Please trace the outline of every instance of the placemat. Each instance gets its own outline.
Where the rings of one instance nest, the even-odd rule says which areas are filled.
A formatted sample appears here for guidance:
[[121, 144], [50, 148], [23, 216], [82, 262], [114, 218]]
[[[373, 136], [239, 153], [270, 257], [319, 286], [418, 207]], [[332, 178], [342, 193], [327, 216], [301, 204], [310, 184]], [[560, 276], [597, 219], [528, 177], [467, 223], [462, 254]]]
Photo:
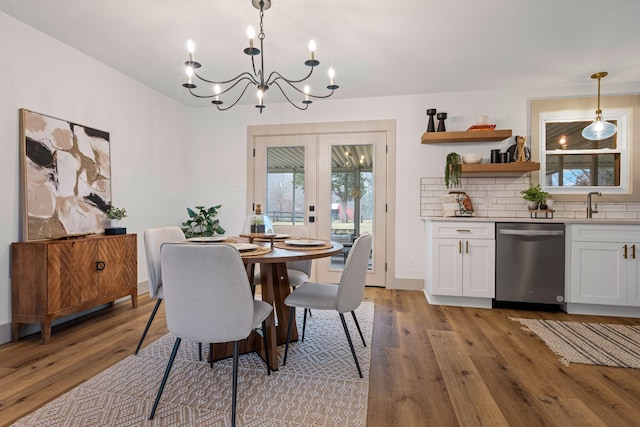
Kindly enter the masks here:
[[326, 243], [320, 246], [296, 246], [288, 245], [283, 242], [274, 242], [274, 247], [281, 249], [302, 251], [324, 250], [333, 248], [333, 243]]
[[272, 249], [268, 246], [262, 246], [260, 247], [252, 250], [244, 251], [240, 252], [243, 258], [261, 255], [271, 252]]

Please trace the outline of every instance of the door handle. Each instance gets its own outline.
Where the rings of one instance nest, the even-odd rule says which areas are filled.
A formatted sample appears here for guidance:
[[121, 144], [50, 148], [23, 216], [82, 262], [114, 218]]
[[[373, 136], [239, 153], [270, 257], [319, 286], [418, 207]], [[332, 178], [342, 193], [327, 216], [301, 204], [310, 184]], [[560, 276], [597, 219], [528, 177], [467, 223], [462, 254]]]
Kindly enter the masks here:
[[106, 265], [104, 261], [98, 261], [95, 263], [95, 267], [97, 271], [101, 271], [105, 269]]
[[632, 259], [636, 259], [636, 245], [634, 245], [636, 244], [632, 245]]
[[466, 244], [466, 252], [468, 255], [469, 251], [469, 243], [467, 239]]
[[463, 241], [459, 240], [459, 253], [462, 254], [462, 242]]
[[623, 255], [624, 259], [628, 259], [628, 246], [625, 244], [623, 247], [624, 251]]

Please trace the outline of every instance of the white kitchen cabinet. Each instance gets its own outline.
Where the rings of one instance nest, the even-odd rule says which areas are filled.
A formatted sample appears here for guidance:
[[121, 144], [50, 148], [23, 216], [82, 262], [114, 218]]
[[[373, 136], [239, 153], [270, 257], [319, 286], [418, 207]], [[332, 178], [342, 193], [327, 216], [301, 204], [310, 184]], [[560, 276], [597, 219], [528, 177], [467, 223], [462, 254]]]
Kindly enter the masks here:
[[495, 297], [495, 223], [457, 222], [441, 222], [433, 224], [433, 238], [431, 242], [432, 266], [432, 279], [431, 294], [438, 295], [490, 298]]
[[569, 302], [576, 303], [622, 306], [640, 306], [640, 226], [626, 225], [596, 225], [578, 224], [571, 226], [571, 278]]

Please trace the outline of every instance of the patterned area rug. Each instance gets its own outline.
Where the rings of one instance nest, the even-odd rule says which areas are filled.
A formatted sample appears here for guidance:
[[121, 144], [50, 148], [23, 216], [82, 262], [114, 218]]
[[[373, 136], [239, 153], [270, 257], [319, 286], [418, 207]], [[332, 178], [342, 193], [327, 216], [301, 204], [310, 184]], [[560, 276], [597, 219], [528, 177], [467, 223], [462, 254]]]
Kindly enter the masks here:
[[[374, 313], [374, 304], [366, 301], [355, 311], [368, 346], [364, 347], [350, 315], [345, 316], [365, 379], [360, 379], [337, 313], [315, 310], [308, 320], [304, 343], [299, 342], [291, 344], [286, 366], [268, 376], [264, 362], [254, 353], [241, 355], [239, 364], [237, 426], [365, 426], [368, 395], [368, 377]], [[174, 337], [169, 334], [144, 348], [137, 356], [132, 355], [31, 414], [16, 422], [14, 426], [225, 426], [230, 426], [232, 365], [231, 359], [215, 362], [212, 370], [206, 362], [198, 362], [198, 344], [183, 340], [154, 420], [147, 421], [160, 382], [174, 343]], [[278, 348], [281, 362], [284, 352], [284, 345]]]
[[532, 331], [536, 334], [549, 346], [552, 351], [560, 356], [562, 363], [568, 366], [570, 362], [586, 364], [617, 367], [640, 368], [640, 327], [621, 325], [543, 320], [516, 318], [510, 320], [518, 321], [525, 326], [524, 330]]

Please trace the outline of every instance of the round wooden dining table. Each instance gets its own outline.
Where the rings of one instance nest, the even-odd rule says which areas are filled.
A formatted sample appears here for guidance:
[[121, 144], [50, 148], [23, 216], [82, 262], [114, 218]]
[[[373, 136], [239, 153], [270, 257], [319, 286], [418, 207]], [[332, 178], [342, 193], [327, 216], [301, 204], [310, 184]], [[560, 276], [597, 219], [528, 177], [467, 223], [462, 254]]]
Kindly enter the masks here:
[[[269, 348], [269, 363], [272, 369], [277, 370], [278, 364], [277, 346], [286, 342], [286, 334], [290, 308], [283, 302], [290, 293], [290, 288], [286, 265], [287, 262], [322, 258], [343, 253], [343, 244], [326, 240], [324, 245], [319, 247], [305, 246], [290, 246], [278, 241], [272, 242], [252, 239], [253, 243], [267, 248], [271, 246], [269, 252], [254, 255], [250, 252], [241, 252], [242, 258], [246, 266], [250, 282], [253, 282], [255, 264], [260, 264], [260, 273], [261, 299], [273, 306], [274, 310], [266, 320], [267, 334], [267, 341]], [[239, 343], [239, 349], [241, 353], [256, 351], [265, 358], [262, 338], [254, 331], [248, 338]], [[214, 344], [213, 358], [218, 359], [227, 357], [233, 353], [232, 343]], [[295, 323], [292, 327], [291, 341], [297, 340], [297, 328]], [[248, 238], [234, 237], [239, 242], [248, 241]]]

